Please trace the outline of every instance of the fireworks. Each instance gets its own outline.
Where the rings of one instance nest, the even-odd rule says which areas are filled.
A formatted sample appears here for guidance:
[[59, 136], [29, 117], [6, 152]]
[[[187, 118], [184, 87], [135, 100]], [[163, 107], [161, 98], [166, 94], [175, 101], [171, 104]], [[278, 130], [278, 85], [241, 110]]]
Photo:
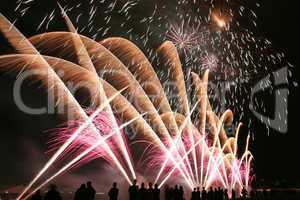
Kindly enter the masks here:
[[[164, 43], [159, 49], [158, 54], [168, 61], [165, 65], [173, 68], [171, 77], [176, 77], [175, 84], [179, 92], [178, 100], [182, 102], [181, 113], [165, 115], [172, 112], [169, 103], [160, 83], [151, 65], [143, 54], [133, 43], [121, 38], [111, 38], [104, 40], [99, 44], [87, 38], [82, 37], [76, 33], [52, 33], [34, 37], [28, 41], [14, 29], [10, 30], [6, 28], [12, 26], [3, 16], [1, 29], [13, 45], [19, 49], [20, 43], [15, 43], [21, 38], [27, 52], [30, 48], [35, 55], [17, 54], [0, 57], [2, 69], [11, 68], [13, 63], [6, 61], [14, 56], [16, 69], [23, 63], [30, 67], [44, 69], [36, 61], [44, 62], [55, 71], [62, 69], [67, 77], [56, 81], [78, 80], [76, 73], [86, 78], [90, 88], [97, 88], [96, 97], [103, 89], [107, 95], [114, 91], [113, 95], [106, 96], [98, 101], [102, 106], [88, 118], [84, 117], [84, 124], [72, 125], [76, 129], [70, 129], [70, 135], [65, 131], [61, 131], [54, 140], [54, 146], [62, 145], [54, 155], [18, 198], [22, 198], [25, 193], [47, 170], [58, 158], [70, 153], [74, 156], [73, 160], [37, 188], [44, 186], [48, 182], [80, 161], [84, 162], [102, 156], [109, 162], [116, 166], [124, 176], [127, 181], [131, 183], [127, 170], [132, 171], [131, 161], [124, 134], [118, 131], [111, 131], [116, 129], [116, 120], [112, 114], [112, 110], [119, 115], [124, 123], [132, 122], [133, 126], [142, 128], [143, 132], [136, 132], [143, 135], [148, 143], [158, 146], [159, 157], [165, 160], [163, 165], [154, 164], [158, 171], [156, 181], [160, 181], [161, 177], [165, 176], [160, 185], [169, 179], [171, 174], [177, 171], [191, 188], [199, 184], [206, 187], [220, 184], [224, 187], [241, 189], [244, 185], [248, 185], [250, 169], [250, 163], [246, 162], [252, 158], [247, 149], [241, 160], [232, 157], [233, 147], [223, 130], [223, 123], [232, 121], [231, 111], [226, 111], [220, 119], [204, 105], [210, 105], [207, 100], [207, 92], [204, 86], [208, 83], [208, 71], [202, 80], [194, 73], [194, 83], [199, 94], [197, 102], [190, 111], [186, 90], [184, 85], [183, 74], [176, 50], [172, 43]], [[54, 49], [48, 47], [53, 45], [57, 47], [56, 51], [64, 50], [57, 43], [58, 42], [64, 45], [75, 43], [75, 47], [81, 44], [86, 45], [86, 53], [79, 53], [80, 48], [68, 49], [84, 61], [88, 61], [95, 50], [92, 46], [105, 50], [107, 55], [99, 56], [92, 62], [82, 62], [82, 66], [92, 64], [85, 69], [75, 64], [56, 58], [39, 55], [31, 44], [38, 47], [41, 52]], [[103, 67], [107, 70], [117, 66], [111, 64], [112, 60], [119, 63], [118, 73], [108, 71], [105, 77], [107, 82], [99, 82], [96, 72]], [[200, 130], [193, 125], [191, 116], [197, 107], [201, 114]], [[207, 134], [202, 128], [207, 123], [214, 128]], [[129, 86], [125, 91], [127, 99], [116, 90]], [[63, 93], [67, 92], [67, 98], [74, 101], [62, 84], [55, 89], [63, 88]], [[147, 112], [145, 119], [138, 120], [140, 112]], [[81, 117], [87, 116], [86, 112], [82, 113], [82, 108], [78, 108]], [[108, 110], [107, 116], [98, 114], [102, 110]], [[175, 133], [170, 132], [169, 125], [173, 126]], [[18, 37], [10, 38], [11, 33], [15, 33]], [[247, 173], [241, 171], [242, 163]], [[124, 56], [124, 50], [132, 52]], [[57, 79], [56, 74], [50, 74], [53, 78]], [[125, 159], [126, 167], [120, 159]], [[73, 27], [68, 19], [69, 28]], [[133, 170], [132, 179], [136, 178]], [[109, 60], [110, 65], [103, 64]], [[44, 81], [48, 81], [41, 77], [37, 77]], [[102, 102], [109, 102], [112, 107], [107, 104]], [[147, 96], [152, 93], [151, 99]], [[135, 77], [132, 73], [138, 73]], [[90, 85], [94, 77], [95, 81]], [[133, 83], [136, 87], [130, 87]], [[163, 50], [170, 47], [168, 51]], [[152, 163], [156, 162], [154, 157]], [[100, 147], [101, 143], [106, 144]], [[89, 70], [95, 66], [94, 70]], [[208, 116], [208, 121], [204, 120]]]
[[[35, 185], [52, 165], [65, 157], [73, 158], [69, 162], [44, 182], [39, 184], [34, 191], [42, 187], [64, 172], [91, 160], [101, 157], [117, 169], [130, 184], [138, 173], [147, 178], [154, 179], [161, 186], [174, 176], [176, 181], [182, 180], [191, 188], [199, 185], [202, 187], [219, 186], [230, 189], [234, 188], [240, 191], [244, 187], [248, 188], [251, 180], [251, 162], [253, 158], [249, 150], [249, 137], [244, 151], [238, 153], [238, 139], [241, 124], [237, 127], [234, 137], [228, 137], [224, 125], [232, 124], [234, 114], [229, 110], [215, 111], [220, 109], [211, 102], [211, 90], [208, 77], [210, 72], [212, 82], [219, 87], [225, 81], [229, 81], [231, 95], [226, 99], [227, 105], [242, 111], [245, 105], [236, 100], [236, 94], [248, 89], [238, 85], [243, 81], [248, 82], [255, 74], [267, 71], [266, 61], [277, 63], [283, 57], [265, 54], [270, 44], [264, 40], [259, 39], [247, 28], [242, 28], [235, 17], [247, 15], [251, 24], [255, 26], [256, 16], [252, 9], [227, 1], [221, 5], [218, 1], [203, 2], [191, 1], [176, 1], [175, 6], [164, 4], [160, 1], [150, 6], [137, 1], [104, 1], [92, 1], [88, 3], [89, 12], [88, 23], [85, 27], [75, 27], [64, 10], [76, 10], [84, 7], [84, 2], [65, 8], [59, 6], [63, 13], [69, 32], [48, 32], [27, 39], [10, 23], [2, 15], [0, 19], [0, 30], [19, 54], [0, 56], [0, 69], [22, 72], [36, 69], [44, 71], [47, 75], [34, 77], [45, 85], [59, 107], [72, 107], [71, 114], [75, 118], [68, 122], [68, 129], [60, 129], [50, 142], [51, 152], [55, 152], [52, 157], [30, 183], [18, 199], [24, 198], [24, 194]], [[91, 108], [86, 112], [67, 87], [69, 82], [83, 85], [90, 93]], [[130, 142], [140, 145], [141, 141], [149, 146], [141, 155], [130, 150]], [[53, 10], [41, 20], [40, 28], [45, 22], [47, 27], [55, 17]], [[31, 1], [21, 2], [18, 8], [24, 16], [30, 5]], [[140, 6], [147, 7], [143, 16], [137, 16], [131, 11]], [[130, 126], [130, 130], [137, 136], [129, 140], [123, 130], [124, 126]], [[96, 28], [99, 7], [104, 8], [101, 18], [102, 26]], [[162, 43], [156, 51], [148, 46], [158, 40]], [[132, 21], [137, 21], [139, 28], [143, 29], [142, 34], [137, 34]], [[81, 31], [86, 31], [94, 38], [101, 38], [100, 42], [80, 34]], [[161, 67], [155, 70], [151, 65], [154, 60], [158, 60]], [[114, 13], [121, 15], [123, 20], [114, 20]], [[150, 168], [154, 174], [148, 175], [143, 167]], [[76, 22], [81, 20], [82, 13], [76, 15]], [[116, 24], [118, 33], [111, 25], [112, 20]], [[124, 36], [104, 38], [109, 34]], [[137, 160], [142, 160], [142, 166], [136, 166]], [[171, 100], [168, 94], [176, 91]], [[58, 72], [63, 72], [64, 76], [58, 76]]]
[[219, 66], [218, 59], [215, 55], [208, 55], [201, 60], [202, 66], [203, 68], [208, 69], [211, 71], [217, 70], [215, 69]]

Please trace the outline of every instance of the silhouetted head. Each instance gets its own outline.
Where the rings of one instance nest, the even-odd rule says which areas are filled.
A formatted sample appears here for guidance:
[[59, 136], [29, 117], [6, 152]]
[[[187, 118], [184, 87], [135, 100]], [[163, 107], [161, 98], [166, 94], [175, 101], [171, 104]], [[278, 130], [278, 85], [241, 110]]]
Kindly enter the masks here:
[[179, 188], [182, 192], [183, 190], [183, 186], [180, 186]]
[[205, 189], [203, 186], [202, 188], [203, 192]]
[[87, 182], [87, 187], [91, 187], [92, 186], [92, 182], [90, 181]]
[[178, 189], [178, 185], [175, 185], [175, 189]]
[[137, 180], [135, 178], [133, 181], [133, 185], [136, 185], [137, 184]]
[[86, 185], [85, 184], [81, 184], [80, 188], [82, 189], [86, 188]]
[[117, 183], [115, 181], [113, 184], [113, 188], [116, 188], [117, 187]]
[[144, 188], [145, 187], [145, 183], [142, 183], [141, 186], [141, 188]]
[[154, 188], [155, 187], [157, 190], [158, 188], [158, 184], [155, 184]]
[[192, 189], [195, 191], [196, 191], [196, 188]]
[[149, 182], [148, 184], [149, 188], [152, 188], [153, 185], [152, 182]]
[[200, 191], [200, 189], [201, 188], [197, 187], [197, 191]]
[[50, 190], [56, 190], [57, 186], [53, 184], [50, 185]]

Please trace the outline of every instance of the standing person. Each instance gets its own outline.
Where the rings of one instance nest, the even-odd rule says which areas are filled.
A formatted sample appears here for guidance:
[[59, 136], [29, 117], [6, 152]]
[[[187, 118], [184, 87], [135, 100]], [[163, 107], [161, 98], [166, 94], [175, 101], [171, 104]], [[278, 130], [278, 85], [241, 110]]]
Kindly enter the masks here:
[[207, 200], [207, 192], [204, 187], [202, 188], [201, 199], [203, 200]]
[[228, 194], [228, 189], [225, 189], [224, 194], [224, 199], [227, 200], [229, 199]]
[[39, 190], [37, 190], [33, 196], [32, 195], [31, 200], [42, 200], [42, 198], [41, 191]]
[[175, 198], [174, 189], [175, 188], [171, 187], [169, 189], [169, 196], [170, 194], [169, 198], [170, 200], [174, 200]]
[[137, 197], [141, 200], [145, 200], [147, 197], [147, 193], [146, 195], [147, 191], [145, 187], [145, 185], [146, 184], [142, 183], [140, 188], [138, 192], [138, 196], [140, 197]]
[[195, 187], [192, 192], [191, 199], [192, 200], [197, 200], [197, 192]]
[[179, 200], [179, 190], [178, 185], [175, 185], [175, 187], [173, 191], [174, 199], [175, 200]]
[[224, 196], [224, 192], [222, 188], [220, 186], [218, 189], [218, 198], [219, 200], [223, 200]]
[[196, 192], [196, 200], [200, 200], [200, 189], [201, 188], [197, 187]]
[[136, 179], [132, 182], [134, 183], [129, 187], [128, 191], [129, 193], [129, 200], [137, 200], [138, 198], [138, 191], [139, 189], [137, 184], [137, 180]]
[[46, 193], [44, 200], [62, 200], [60, 193], [57, 191], [56, 186], [52, 184], [50, 187], [49, 191]]
[[87, 200], [95, 200], [96, 190], [93, 188], [92, 183], [93, 182], [89, 181], [87, 183], [86, 194]]
[[214, 200], [218, 200], [219, 194], [219, 190], [216, 188], [214, 188], [213, 197]]
[[213, 200], [213, 198], [214, 194], [212, 193], [214, 193], [212, 187], [210, 187], [210, 188], [207, 195], [207, 199], [209, 200]]
[[154, 200], [160, 200], [160, 189], [158, 188], [158, 184], [155, 184], [154, 189]]
[[154, 191], [153, 186], [151, 182], [149, 182], [147, 192], [147, 199], [149, 200], [153, 200], [154, 198]]
[[74, 200], [82, 200], [87, 199], [87, 189], [85, 184], [81, 184], [81, 186], [77, 189], [75, 193]]
[[179, 198], [180, 200], [184, 200], [184, 191], [183, 186], [180, 186], [179, 189]]
[[165, 185], [164, 192], [164, 194], [165, 200], [170, 200], [170, 189], [168, 185]]
[[118, 193], [119, 191], [117, 187], [117, 183], [115, 182], [114, 181], [113, 186], [108, 193], [109, 199], [110, 200], [117, 200], [118, 198]]

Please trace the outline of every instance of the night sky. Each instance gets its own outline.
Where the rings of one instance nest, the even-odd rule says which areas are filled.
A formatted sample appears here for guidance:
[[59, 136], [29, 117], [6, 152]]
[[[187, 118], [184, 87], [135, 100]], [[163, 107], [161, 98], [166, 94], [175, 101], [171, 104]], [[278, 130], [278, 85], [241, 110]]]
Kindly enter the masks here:
[[[46, 161], [47, 157], [44, 153], [47, 149], [46, 145], [47, 139], [46, 130], [56, 127], [60, 122], [56, 115], [42, 115], [34, 116], [23, 113], [18, 109], [13, 100], [13, 89], [14, 77], [2, 72], [1, 71], [0, 76], [0, 168], [0, 190], [7, 187], [27, 183]], [[255, 158], [254, 164], [256, 176], [258, 180], [263, 179], [270, 182], [277, 180], [285, 180], [289, 185], [296, 186], [300, 186], [299, 143], [299, 93], [299, 88], [290, 86], [289, 105], [288, 133], [282, 134], [273, 130], [269, 130], [269, 137], [264, 125], [253, 117], [252, 129], [255, 134], [255, 142], [250, 146]], [[262, 0], [260, 8], [256, 9], [258, 17], [258, 26], [256, 33], [272, 41], [274, 48], [284, 52], [286, 54], [288, 61], [294, 65], [293, 71], [293, 80], [299, 82], [300, 73], [298, 66], [300, 66], [299, 45], [299, 27], [300, 13], [296, 1]], [[55, 7], [54, 1], [43, 0], [42, 3], [36, 3], [30, 11], [25, 17], [17, 21], [16, 26], [27, 36], [31, 36], [45, 31], [44, 29], [36, 30], [43, 13], [48, 11], [49, 7]], [[23, 89], [23, 97], [25, 102], [31, 105], [38, 107], [46, 104], [46, 94], [40, 90], [36, 90], [36, 86], [27, 84]], [[1, 0], [0, 5], [0, 12], [12, 21], [19, 15], [14, 12], [15, 4], [14, 0]], [[53, 30], [66, 30], [61, 19], [54, 21], [49, 29]], [[1, 36], [0, 45], [0, 50], [1, 54], [11, 51], [3, 38]], [[113, 33], [117, 36], [117, 30]]]

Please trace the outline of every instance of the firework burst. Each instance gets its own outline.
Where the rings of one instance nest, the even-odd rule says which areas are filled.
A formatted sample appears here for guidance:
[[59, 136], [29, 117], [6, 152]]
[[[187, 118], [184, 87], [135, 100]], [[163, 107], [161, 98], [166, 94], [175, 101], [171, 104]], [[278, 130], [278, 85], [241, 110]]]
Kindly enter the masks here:
[[[52, 158], [30, 183], [19, 199], [33, 186], [54, 162], [68, 154], [73, 159], [46, 181], [35, 188], [40, 188], [75, 165], [80, 165], [98, 157], [103, 157], [120, 172], [129, 183], [135, 178], [135, 172], [145, 168], [144, 163], [150, 163], [156, 181], [162, 186], [175, 174], [191, 188], [198, 185], [209, 187], [213, 185], [240, 190], [244, 187], [248, 187], [251, 179], [251, 162], [253, 158], [248, 148], [250, 137], [248, 137], [245, 151], [237, 153], [240, 125], [235, 130], [235, 137], [228, 137], [224, 126], [232, 123], [233, 115], [230, 110], [218, 109], [220, 105], [214, 105], [214, 90], [209, 87], [212, 82], [219, 89], [225, 83], [227, 91], [225, 107], [232, 107], [236, 113], [244, 113], [244, 102], [248, 97], [242, 94], [248, 91], [249, 87], [240, 85], [250, 83], [257, 74], [262, 75], [269, 71], [268, 64], [282, 63], [284, 56], [270, 51], [271, 46], [270, 41], [256, 37], [249, 27], [256, 27], [256, 15], [253, 10], [258, 4], [248, 7], [238, 4], [234, 1], [175, 1], [169, 2], [155, 1], [150, 4], [142, 1], [112, 1], [105, 0], [75, 3], [61, 8], [68, 28], [70, 32], [58, 32], [46, 33], [27, 39], [10, 23], [2, 15], [0, 21], [0, 29], [19, 54], [0, 56], [0, 69], [20, 71], [34, 69], [49, 71], [54, 82], [51, 88], [63, 90], [63, 98], [75, 108], [76, 120], [68, 122], [72, 129], [61, 129], [50, 142], [51, 149], [55, 151]], [[69, 80], [75, 83], [86, 82], [92, 93], [90, 100], [99, 109], [92, 109], [86, 112], [76, 100], [65, 85]], [[56, 13], [54, 8], [45, 15], [37, 28], [49, 28]], [[148, 148], [140, 155], [131, 155], [129, 141], [137, 146], [146, 143]], [[33, 1], [19, 1], [17, 9], [24, 17]], [[121, 129], [130, 124], [130, 132], [135, 132], [136, 138], [128, 140]], [[151, 62], [158, 60], [162, 67], [156, 70], [152, 67]], [[82, 27], [75, 27], [64, 11], [78, 24], [86, 24]], [[49, 87], [47, 76], [36, 78]], [[167, 95], [173, 88], [176, 92], [174, 101]], [[241, 25], [242, 18], [247, 18], [249, 22], [246, 27]], [[58, 104], [63, 104], [60, 96], [53, 95]], [[104, 38], [109, 35], [119, 35], [124, 38]], [[65, 77], [56, 76], [59, 70], [64, 71]], [[136, 160], [143, 160], [142, 166], [136, 167]], [[144, 11], [143, 16], [135, 14], [140, 8]], [[85, 33], [93, 39], [78, 34]], [[210, 71], [211, 83], [207, 80]], [[241, 96], [242, 101], [237, 100], [237, 96]], [[81, 17], [89, 13], [87, 18]], [[119, 124], [115, 118], [121, 119]], [[134, 26], [133, 21], [139, 22]], [[154, 49], [159, 45], [158, 51]]]

